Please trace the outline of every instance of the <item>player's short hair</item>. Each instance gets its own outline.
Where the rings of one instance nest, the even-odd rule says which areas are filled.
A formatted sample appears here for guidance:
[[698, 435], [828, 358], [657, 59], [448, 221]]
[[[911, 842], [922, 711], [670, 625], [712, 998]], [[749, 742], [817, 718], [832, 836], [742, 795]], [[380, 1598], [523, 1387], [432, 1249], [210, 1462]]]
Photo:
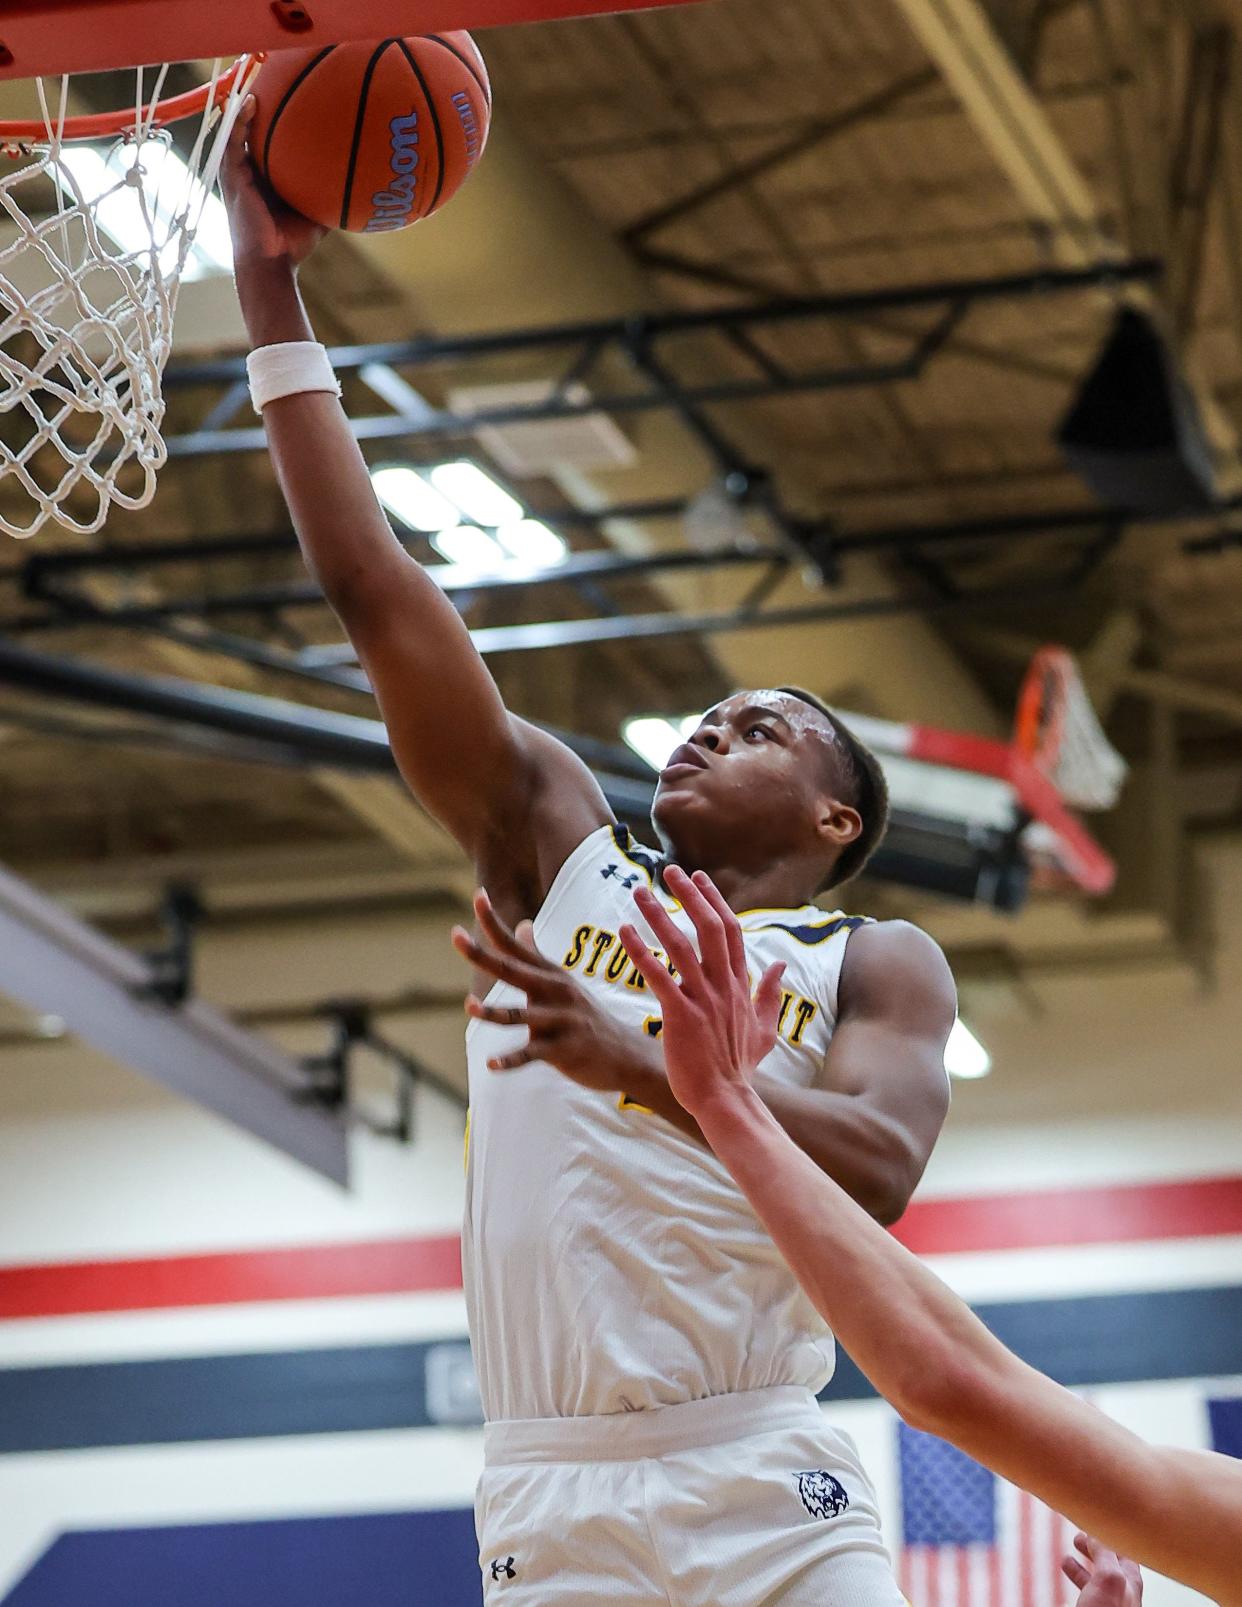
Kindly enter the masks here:
[[822, 699], [800, 687], [786, 686], [776, 689], [804, 702], [821, 714], [833, 732], [835, 747], [840, 760], [840, 778], [844, 792], [844, 800], [857, 809], [862, 820], [862, 829], [858, 838], [843, 851], [819, 890], [825, 892], [850, 880], [860, 874], [881, 844], [888, 829], [890, 810], [888, 786], [883, 770], [876, 756]]

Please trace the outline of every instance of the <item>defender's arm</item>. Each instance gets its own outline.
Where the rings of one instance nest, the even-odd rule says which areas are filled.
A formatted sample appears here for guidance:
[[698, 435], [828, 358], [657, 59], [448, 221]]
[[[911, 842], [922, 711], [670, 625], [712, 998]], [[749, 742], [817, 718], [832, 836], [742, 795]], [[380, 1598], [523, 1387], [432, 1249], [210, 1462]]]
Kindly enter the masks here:
[[805, 1290], [856, 1363], [908, 1422], [949, 1441], [1011, 1482], [1020, 1485], [1122, 1554], [1202, 1590], [1226, 1607], [1242, 1602], [1242, 1464], [1208, 1453], [1154, 1448], [1011, 1354], [943, 1283], [868, 1217], [790, 1142], [756, 1093], [739, 1090], [700, 1105], [694, 1112], [707, 1141], [738, 1182]]
[[[938, 1278], [869, 1218], [789, 1137], [750, 1082], [756, 1016], [773, 1016], [771, 991], [753, 999], [736, 920], [708, 880], [683, 878], [675, 888], [698, 931], [703, 959], [692, 957], [675, 982], [632, 926], [622, 929], [622, 939], [662, 1007], [668, 1084], [695, 1119], [706, 1141], [737, 1181], [806, 1292], [866, 1376], [909, 1422], [941, 1436], [1093, 1533], [1112, 1548], [1209, 1594], [1224, 1607], [1242, 1607], [1242, 1465], [1218, 1455], [1153, 1448], [1012, 1355]], [[640, 890], [635, 900], [657, 940], [670, 952], [678, 931], [656, 900]]]

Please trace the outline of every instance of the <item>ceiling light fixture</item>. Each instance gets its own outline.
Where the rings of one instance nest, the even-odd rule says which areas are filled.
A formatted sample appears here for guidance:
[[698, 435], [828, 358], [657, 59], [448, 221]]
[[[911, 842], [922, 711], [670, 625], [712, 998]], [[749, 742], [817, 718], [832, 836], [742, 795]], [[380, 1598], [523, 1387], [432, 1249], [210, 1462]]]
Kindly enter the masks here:
[[568, 547], [563, 538], [540, 520], [524, 519], [515, 523], [499, 527], [495, 533], [497, 541], [510, 557], [524, 564], [539, 568], [551, 568], [563, 562], [568, 555]]
[[625, 743], [657, 773], [663, 769], [672, 753], [684, 739], [680, 730], [668, 718], [661, 716], [634, 716], [623, 722], [622, 733]]
[[[99, 226], [125, 254], [151, 250], [153, 222], [166, 271], [171, 270], [181, 247], [175, 220], [202, 209], [183, 277], [186, 282], [233, 271], [233, 253], [227, 215], [223, 202], [214, 192], [205, 194], [200, 180], [192, 174], [178, 151], [163, 138], [151, 138], [138, 145], [119, 145], [106, 155], [94, 146], [65, 144], [54, 169], [60, 189], [75, 201], [74, 183], [87, 203], [103, 196], [95, 210]], [[127, 177], [135, 167], [141, 167], [141, 188]]]
[[476, 464], [466, 459], [437, 466], [430, 471], [430, 479], [436, 490], [451, 501], [473, 523], [492, 529], [518, 523], [524, 519], [526, 512], [522, 505]]
[[507, 555], [491, 535], [474, 526], [458, 525], [452, 528], [440, 531], [432, 536], [432, 546], [450, 563], [465, 571], [475, 573], [503, 566]]
[[414, 469], [404, 466], [386, 466], [372, 470], [372, 483], [383, 506], [410, 529], [428, 534], [455, 528], [461, 521], [458, 509], [437, 491]]
[[990, 1053], [959, 1017], [955, 1022], [945, 1050], [945, 1066], [950, 1076], [964, 1080], [977, 1080], [987, 1076], [991, 1071], [993, 1062]]

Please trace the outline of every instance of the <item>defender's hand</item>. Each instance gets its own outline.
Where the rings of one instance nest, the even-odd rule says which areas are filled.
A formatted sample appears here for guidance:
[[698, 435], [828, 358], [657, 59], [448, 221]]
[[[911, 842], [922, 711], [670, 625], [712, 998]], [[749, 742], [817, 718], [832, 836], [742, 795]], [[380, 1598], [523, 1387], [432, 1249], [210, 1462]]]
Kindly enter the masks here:
[[663, 1011], [662, 1043], [670, 1088], [682, 1106], [693, 1116], [718, 1096], [747, 1088], [756, 1068], [776, 1044], [784, 963], [775, 964], [765, 973], [752, 997], [742, 930], [736, 916], [706, 873], [696, 872], [693, 878], [675, 866], [665, 872], [666, 883], [691, 919], [699, 939], [699, 954], [649, 890], [641, 887], [635, 894], [635, 903], [680, 976], [676, 981], [631, 924], [622, 927], [620, 937]]
[[221, 185], [229, 217], [237, 269], [284, 260], [294, 269], [305, 260], [328, 231], [284, 205], [261, 179], [248, 154], [247, 141], [257, 105], [252, 95], [246, 102], [232, 132], [221, 170]]
[[1064, 1559], [1062, 1569], [1066, 1576], [1082, 1592], [1077, 1607], [1142, 1607], [1143, 1589], [1142, 1575], [1137, 1565], [1127, 1559], [1120, 1558], [1089, 1536], [1079, 1533], [1074, 1544], [1081, 1557], [1070, 1556]]
[[487, 1062], [490, 1071], [507, 1072], [538, 1061], [547, 1062], [580, 1085], [601, 1092], [623, 1092], [634, 1069], [635, 1050], [624, 1031], [593, 1001], [585, 988], [535, 949], [530, 922], [523, 922], [515, 933], [497, 916], [485, 891], [477, 893], [474, 908], [485, 941], [479, 942], [459, 926], [453, 930], [452, 943], [460, 955], [476, 968], [525, 992], [526, 1002], [519, 1006], [489, 1006], [472, 993], [465, 1005], [471, 1018], [506, 1026], [527, 1026], [530, 1040], [521, 1048]]

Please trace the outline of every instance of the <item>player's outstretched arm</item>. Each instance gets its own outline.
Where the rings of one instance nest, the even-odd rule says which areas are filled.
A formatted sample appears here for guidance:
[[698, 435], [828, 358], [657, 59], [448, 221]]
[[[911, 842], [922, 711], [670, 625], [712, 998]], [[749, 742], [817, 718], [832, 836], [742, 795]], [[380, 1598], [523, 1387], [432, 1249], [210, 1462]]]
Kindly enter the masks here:
[[[411, 790], [482, 868], [511, 915], [533, 914], [559, 865], [583, 837], [612, 816], [590, 770], [561, 744], [510, 714], [453, 605], [397, 540], [376, 498], [365, 461], [336, 397], [311, 392], [274, 401], [263, 411], [272, 457], [309, 568], [341, 620], [374, 687], [399, 767]], [[245, 149], [250, 107], [233, 135], [222, 178], [233, 233], [237, 286], [254, 347], [315, 339], [298, 291], [296, 270], [324, 232], [285, 208], [262, 187]]]
[[[957, 1296], [872, 1220], [789, 1138], [752, 1086], [756, 1015], [735, 918], [708, 878], [699, 875], [669, 883], [697, 928], [702, 959], [687, 956], [675, 981], [632, 926], [621, 937], [661, 1008], [668, 1083], [751, 1203], [809, 1296], [872, 1383], [910, 1422], [948, 1440], [1099, 1537], [1105, 1545], [1209, 1594], [1225, 1607], [1242, 1607], [1242, 1466], [1220, 1456], [1155, 1449], [1025, 1364], [1000, 1344]], [[656, 898], [641, 889], [635, 901], [657, 941], [670, 952], [677, 931]], [[770, 986], [760, 1010], [772, 1010]]]

